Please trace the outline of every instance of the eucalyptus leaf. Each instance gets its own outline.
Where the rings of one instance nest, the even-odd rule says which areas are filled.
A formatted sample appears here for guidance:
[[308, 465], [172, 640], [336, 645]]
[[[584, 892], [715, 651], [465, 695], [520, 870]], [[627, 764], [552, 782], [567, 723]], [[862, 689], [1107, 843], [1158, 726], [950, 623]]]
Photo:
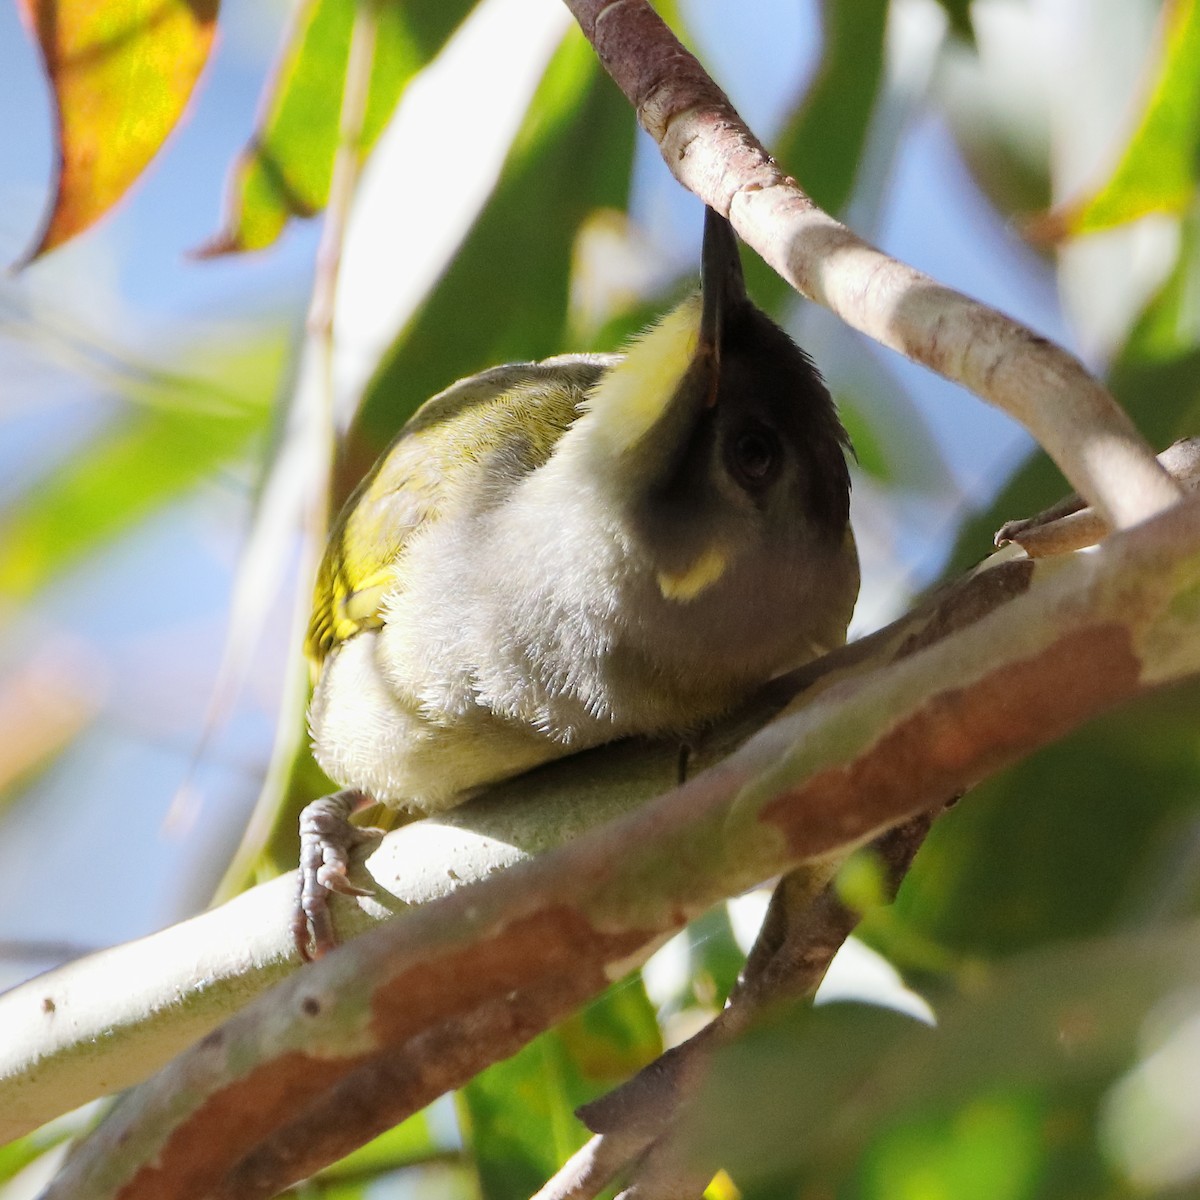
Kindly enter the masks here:
[[513, 144], [495, 192], [441, 281], [409, 325], [401, 331], [368, 389], [354, 436], [367, 446], [364, 462], [379, 452], [420, 403], [459, 378], [502, 362], [535, 359], [580, 347], [565, 345], [569, 285], [576, 234], [585, 217], [600, 206], [624, 207], [629, 189], [635, 124], [627, 105], [603, 72], [581, 34], [572, 29], [550, 63]]
[[1192, 204], [1200, 174], [1200, 47], [1200, 1], [1174, 0], [1163, 6], [1160, 59], [1155, 66], [1138, 122], [1110, 176], [1095, 192], [1047, 218], [1044, 231], [1058, 236], [1077, 236], [1110, 228], [1156, 212], [1181, 213]]
[[[98, 551], [123, 532], [247, 452], [254, 439], [265, 433], [269, 420], [269, 402], [278, 365], [278, 344], [268, 343], [207, 351], [206, 379], [178, 374], [150, 374], [144, 381], [126, 380], [131, 402], [86, 445], [0, 512], [0, 596], [23, 600], [86, 555]], [[212, 375], [238, 379], [238, 391], [223, 390]]]
[[833, 1194], [846, 1198], [967, 1196], [1001, 1200], [1129, 1194], [1096, 1150], [1097, 1112], [1109, 1088], [1140, 1060], [1146, 1022], [1163, 1002], [1192, 995], [1200, 980], [1200, 927], [1190, 921], [1172, 928], [1053, 947], [974, 973], [959, 991], [934, 1000], [939, 1023], [934, 1029], [882, 1009], [846, 1004], [783, 1012], [717, 1054], [709, 1081], [689, 1107], [685, 1144], [705, 1171], [722, 1165], [746, 1196]]
[[[200, 252], [207, 254], [262, 249], [276, 240], [290, 218], [318, 213], [327, 201], [339, 131], [340, 98], [344, 90], [353, 23], [360, 4], [339, 0], [304, 0], [295, 14], [279, 60], [264, 93], [260, 124], [232, 168], [222, 229]], [[434, 57], [473, 6], [473, 0], [410, 0], [381, 3], [370, 0], [374, 10], [375, 42], [368, 96], [360, 144], [364, 153], [373, 146], [409, 81]]]

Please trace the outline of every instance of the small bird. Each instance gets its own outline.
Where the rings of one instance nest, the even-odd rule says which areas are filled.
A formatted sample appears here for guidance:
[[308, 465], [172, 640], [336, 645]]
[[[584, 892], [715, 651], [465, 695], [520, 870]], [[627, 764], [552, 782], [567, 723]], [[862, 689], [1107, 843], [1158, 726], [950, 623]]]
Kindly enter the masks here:
[[479, 788], [574, 751], [631, 735], [686, 736], [727, 711], [764, 682], [843, 643], [859, 586], [858, 560], [849, 521], [848, 437], [811, 359], [747, 297], [735, 234], [726, 219], [706, 209], [700, 290], [635, 339], [622, 355], [580, 354], [496, 367], [456, 383], [421, 406], [362, 482], [334, 522], [316, 586], [307, 650], [317, 676], [309, 715], [315, 758], [344, 791], [311, 805], [302, 819], [301, 899], [292, 931], [304, 957], [320, 956], [335, 943], [327, 906], [330, 891], [357, 892], [346, 880], [346, 851], [362, 834], [347, 822], [352, 808], [368, 799], [426, 815], [458, 804]]

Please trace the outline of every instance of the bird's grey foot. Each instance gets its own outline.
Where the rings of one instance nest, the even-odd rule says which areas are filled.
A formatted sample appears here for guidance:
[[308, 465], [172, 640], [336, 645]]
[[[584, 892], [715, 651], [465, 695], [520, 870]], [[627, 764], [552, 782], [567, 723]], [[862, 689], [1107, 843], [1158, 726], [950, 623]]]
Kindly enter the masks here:
[[295, 944], [302, 958], [308, 961], [317, 960], [338, 944], [329, 909], [329, 899], [333, 892], [351, 896], [363, 896], [371, 893], [350, 883], [348, 877], [349, 855], [357, 846], [376, 840], [379, 832], [352, 825], [350, 814], [371, 800], [367, 794], [356, 789], [345, 789], [310, 802], [302, 812], [300, 819], [300, 841], [299, 894], [292, 920], [292, 931]]

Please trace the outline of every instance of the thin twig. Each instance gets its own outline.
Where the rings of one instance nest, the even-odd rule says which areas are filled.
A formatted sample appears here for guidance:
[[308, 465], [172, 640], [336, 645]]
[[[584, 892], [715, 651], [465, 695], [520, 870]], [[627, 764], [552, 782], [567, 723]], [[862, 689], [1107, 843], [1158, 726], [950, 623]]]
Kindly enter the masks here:
[[[1084, 506], [1084, 502], [1077, 494], [1066, 498], [1034, 517], [1008, 522], [994, 535], [997, 547], [1014, 542], [1032, 557], [1045, 557], [1065, 553], [1095, 544], [1110, 532], [1111, 528], [1093, 508]], [[1187, 494], [1200, 489], [1200, 438], [1185, 438], [1174, 443], [1158, 456], [1158, 461]]]

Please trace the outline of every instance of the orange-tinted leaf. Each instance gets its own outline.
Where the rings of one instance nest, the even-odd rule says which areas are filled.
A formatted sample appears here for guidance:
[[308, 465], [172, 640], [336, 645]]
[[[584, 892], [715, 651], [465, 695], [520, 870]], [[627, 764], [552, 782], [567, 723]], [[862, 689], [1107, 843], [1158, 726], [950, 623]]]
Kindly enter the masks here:
[[219, 0], [17, 0], [27, 25], [39, 44], [56, 105], [59, 167], [56, 193], [41, 234], [25, 261], [30, 261], [92, 225], [118, 202], [147, 165], [178, 121], [210, 52]]

